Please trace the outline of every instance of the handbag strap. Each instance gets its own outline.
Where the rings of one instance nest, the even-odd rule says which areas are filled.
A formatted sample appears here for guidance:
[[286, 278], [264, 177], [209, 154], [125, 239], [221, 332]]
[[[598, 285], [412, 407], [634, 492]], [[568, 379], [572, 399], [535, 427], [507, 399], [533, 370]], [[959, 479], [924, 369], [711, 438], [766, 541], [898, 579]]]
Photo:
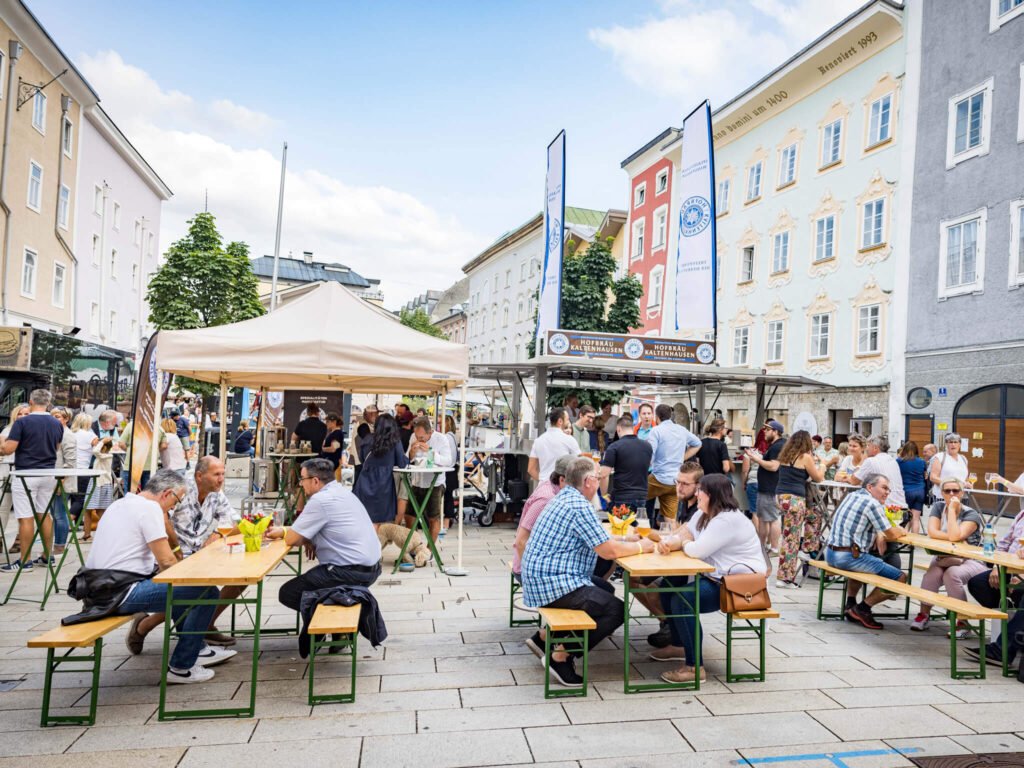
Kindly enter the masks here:
[[730, 567], [730, 568], [724, 575], [723, 573], [723, 578], [727, 576], [732, 575], [732, 569], [739, 566], [747, 567], [750, 571], [752, 573], [756, 574], [757, 572], [750, 566], [744, 563], [737, 563]]

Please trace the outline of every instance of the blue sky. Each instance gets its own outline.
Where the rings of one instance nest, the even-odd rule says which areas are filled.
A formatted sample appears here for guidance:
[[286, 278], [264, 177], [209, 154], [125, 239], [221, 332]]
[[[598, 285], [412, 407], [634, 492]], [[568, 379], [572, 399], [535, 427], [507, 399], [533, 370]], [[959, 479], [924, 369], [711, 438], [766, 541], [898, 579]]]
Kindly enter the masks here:
[[857, 6], [849, 0], [767, 0], [704, 2], [677, 0], [565, 0], [558, 2], [317, 2], [299, 3], [225, 2], [131, 3], [28, 0], [32, 10], [96, 88], [105, 107], [176, 193], [165, 209], [161, 235], [164, 246], [182, 233], [188, 215], [201, 207], [206, 189], [227, 238], [247, 240], [256, 254], [272, 252], [280, 142], [289, 141], [289, 175], [282, 252], [313, 250], [319, 259], [345, 262], [367, 276], [382, 278], [387, 306], [393, 307], [426, 288], [444, 288], [461, 275], [460, 267], [487, 243], [541, 209], [546, 144], [562, 127], [567, 130], [567, 204], [598, 208], [625, 207], [627, 181], [619, 162], [706, 97], [721, 103]]

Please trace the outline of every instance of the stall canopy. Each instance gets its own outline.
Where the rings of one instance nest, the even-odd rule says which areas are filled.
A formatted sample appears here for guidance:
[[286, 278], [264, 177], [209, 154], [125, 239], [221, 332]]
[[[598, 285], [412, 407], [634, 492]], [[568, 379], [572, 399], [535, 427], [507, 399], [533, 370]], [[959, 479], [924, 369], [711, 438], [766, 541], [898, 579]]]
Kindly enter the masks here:
[[401, 324], [392, 316], [362, 300], [337, 283], [326, 283], [268, 315], [228, 325], [192, 330], [160, 331], [156, 364], [164, 371], [233, 387], [284, 389], [342, 389], [356, 392], [426, 394], [450, 391], [468, 378], [468, 347], [437, 339]]

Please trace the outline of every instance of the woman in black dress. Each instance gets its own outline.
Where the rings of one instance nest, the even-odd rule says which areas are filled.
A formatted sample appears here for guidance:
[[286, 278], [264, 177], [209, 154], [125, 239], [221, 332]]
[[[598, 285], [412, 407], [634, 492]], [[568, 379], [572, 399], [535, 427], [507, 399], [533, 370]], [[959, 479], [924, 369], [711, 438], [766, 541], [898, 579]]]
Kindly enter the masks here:
[[362, 468], [353, 491], [364, 505], [375, 528], [383, 523], [394, 522], [397, 516], [397, 494], [393, 471], [395, 467], [402, 468], [408, 466], [408, 459], [402, 448], [397, 420], [388, 414], [381, 414], [377, 419], [373, 433], [359, 445]]

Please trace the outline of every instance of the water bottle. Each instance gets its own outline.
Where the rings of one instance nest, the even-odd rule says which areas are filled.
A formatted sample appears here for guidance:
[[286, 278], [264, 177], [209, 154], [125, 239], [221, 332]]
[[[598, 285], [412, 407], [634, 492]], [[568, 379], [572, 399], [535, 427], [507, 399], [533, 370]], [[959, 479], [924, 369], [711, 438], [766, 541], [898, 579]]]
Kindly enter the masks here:
[[432, 447], [428, 449], [426, 463], [427, 468], [433, 468], [435, 465], [434, 449]]
[[996, 549], [996, 536], [991, 524], [986, 524], [983, 533], [983, 552], [986, 556], [990, 556], [994, 554]]

